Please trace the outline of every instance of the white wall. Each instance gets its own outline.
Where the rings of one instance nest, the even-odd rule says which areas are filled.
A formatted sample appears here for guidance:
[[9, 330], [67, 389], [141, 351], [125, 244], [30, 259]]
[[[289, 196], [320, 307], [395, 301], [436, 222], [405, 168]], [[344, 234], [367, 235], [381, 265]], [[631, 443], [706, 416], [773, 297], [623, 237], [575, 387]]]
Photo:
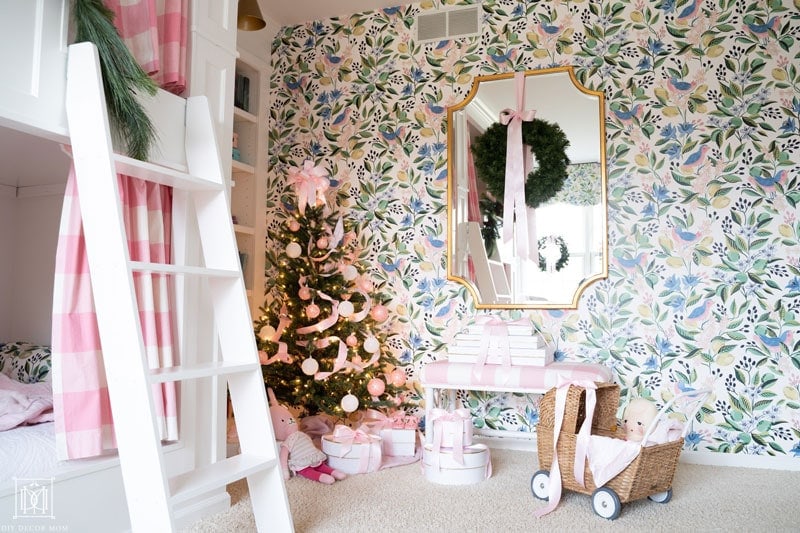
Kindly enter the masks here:
[[15, 281], [12, 296], [13, 308], [11, 312], [11, 330], [14, 340], [23, 340], [50, 345], [51, 337], [53, 285], [56, 251], [64, 186], [60, 185], [41, 191], [29, 191], [35, 194], [42, 192], [43, 196], [17, 197], [15, 217], [16, 236], [13, 277]]
[[[19, 188], [19, 194], [14, 187], [0, 185], [0, 245], [4, 258], [0, 263], [0, 341], [28, 341], [50, 345], [54, 264], [64, 185]], [[63, 176], [55, 178], [63, 180], [67, 171], [65, 167]]]
[[[0, 342], [12, 340], [11, 316], [12, 316], [11, 308], [13, 285], [14, 287], [12, 260], [0, 260]], [[5, 257], [10, 257], [9, 251], [13, 250], [14, 238], [14, 209], [15, 187], [0, 185], [0, 249]]]

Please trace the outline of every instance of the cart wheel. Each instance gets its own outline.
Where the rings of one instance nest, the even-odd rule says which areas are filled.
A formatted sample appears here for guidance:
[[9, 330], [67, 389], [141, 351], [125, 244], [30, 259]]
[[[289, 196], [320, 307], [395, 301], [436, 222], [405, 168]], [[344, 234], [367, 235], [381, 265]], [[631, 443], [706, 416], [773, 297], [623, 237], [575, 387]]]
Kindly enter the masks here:
[[612, 489], [606, 487], [602, 487], [595, 490], [592, 496], [592, 504], [594, 512], [598, 515], [609, 520], [613, 520], [619, 517], [621, 510], [621, 503], [619, 497]]
[[666, 491], [653, 494], [647, 497], [652, 501], [664, 504], [670, 501], [672, 496], [672, 490], [671, 488]]
[[531, 482], [531, 489], [534, 496], [538, 499], [547, 501], [549, 498], [549, 471], [545, 470], [539, 470], [532, 475]]

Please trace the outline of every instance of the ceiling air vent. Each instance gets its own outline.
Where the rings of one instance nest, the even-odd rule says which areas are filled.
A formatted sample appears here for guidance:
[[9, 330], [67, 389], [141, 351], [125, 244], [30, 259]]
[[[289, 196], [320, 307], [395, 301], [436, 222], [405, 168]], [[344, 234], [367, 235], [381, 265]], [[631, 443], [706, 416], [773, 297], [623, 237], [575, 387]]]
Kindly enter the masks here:
[[480, 34], [481, 10], [480, 4], [461, 6], [449, 9], [419, 14], [417, 18], [417, 40], [421, 42], [444, 40], [460, 37], [472, 36]]

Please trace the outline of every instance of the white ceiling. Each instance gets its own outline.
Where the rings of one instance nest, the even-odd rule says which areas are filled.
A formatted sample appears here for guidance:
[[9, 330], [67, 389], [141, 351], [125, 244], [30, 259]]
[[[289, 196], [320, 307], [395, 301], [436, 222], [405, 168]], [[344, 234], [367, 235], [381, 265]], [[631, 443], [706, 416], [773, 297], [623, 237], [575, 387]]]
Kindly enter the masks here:
[[263, 15], [282, 25], [293, 25], [313, 20], [320, 20], [345, 15], [416, 3], [415, 1], [399, 0], [260, 0]]

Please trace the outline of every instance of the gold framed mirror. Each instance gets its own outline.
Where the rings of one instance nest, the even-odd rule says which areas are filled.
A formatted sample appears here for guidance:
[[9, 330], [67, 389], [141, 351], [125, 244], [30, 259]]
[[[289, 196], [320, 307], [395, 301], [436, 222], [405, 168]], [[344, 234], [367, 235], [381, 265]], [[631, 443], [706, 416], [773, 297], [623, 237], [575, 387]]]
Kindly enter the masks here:
[[[489, 193], [490, 176], [481, 176], [470, 146], [499, 121], [501, 111], [518, 107], [516, 73], [508, 73], [476, 77], [471, 91], [463, 101], [448, 108], [448, 185], [447, 198], [448, 220], [447, 261], [448, 279], [463, 283], [472, 295], [477, 308], [522, 309], [576, 309], [582, 292], [592, 283], [608, 276], [608, 259], [605, 132], [605, 106], [603, 92], [587, 89], [576, 79], [572, 67], [558, 67], [524, 72], [524, 110], [534, 110], [536, 119], [559, 126], [570, 142], [564, 151], [569, 162], [563, 184], [555, 195], [532, 208], [526, 205], [528, 245], [539, 253], [523, 259], [514, 251], [522, 247], [500, 235], [503, 199]], [[524, 171], [536, 170], [535, 150], [528, 149], [530, 165]], [[480, 157], [500, 157], [505, 163], [505, 154], [495, 149]]]

